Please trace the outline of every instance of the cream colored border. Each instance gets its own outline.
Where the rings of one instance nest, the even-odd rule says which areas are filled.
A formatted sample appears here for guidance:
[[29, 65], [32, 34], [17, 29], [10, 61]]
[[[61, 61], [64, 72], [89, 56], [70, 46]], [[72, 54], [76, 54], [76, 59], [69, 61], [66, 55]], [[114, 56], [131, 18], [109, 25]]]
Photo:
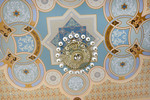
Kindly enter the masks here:
[[[69, 100], [73, 100], [73, 98], [78, 97], [79, 97], [83, 100], [85, 99], [83, 99], [85, 95], [88, 95], [93, 85], [92, 85], [90, 80], [88, 76], [89, 75], [85, 73], [87, 72], [83, 73], [88, 77], [89, 81], [89, 87], [88, 88], [83, 94], [75, 96], [73, 95], [71, 95], [65, 92], [62, 85], [64, 77], [68, 74], [70, 73], [68, 72], [64, 74], [61, 81], [61, 85], [59, 89], [60, 89], [61, 93], [62, 93], [66, 96], [68, 97], [68, 95], [71, 99]], [[80, 74], [79, 73], [79, 75], [80, 75]]]
[[[32, 24], [30, 23], [33, 22], [34, 22], [34, 23], [35, 24], [31, 26], [35, 27], [36, 27], [36, 26], [38, 22], [39, 17], [39, 13], [36, 6], [34, 5], [27, 4], [29, 3], [25, 0], [20, 0], [23, 2], [27, 5], [30, 11], [31, 18], [30, 19], [28, 23], [28, 24]], [[8, 25], [5, 21], [3, 17], [2, 18], [3, 14], [2, 11], [3, 13], [3, 8], [5, 4], [9, 1], [11, 0], [7, 0], [2, 3], [0, 11], [1, 11], [0, 14], [1, 12], [0, 16], [1, 14], [1, 19], [3, 20], [6, 25]], [[33, 20], [33, 15], [32, 8], [35, 7], [37, 16], [36, 15], [36, 20], [35, 23]], [[34, 4], [33, 1], [34, 0], [31, 0], [33, 4]], [[13, 21], [13, 23], [14, 23], [14, 22]], [[15, 21], [15, 23], [16, 23], [16, 22]], [[12, 23], [11, 22], [11, 24], [12, 24]]]
[[[73, 6], [67, 6], [61, 3], [57, 0], [56, 1], [57, 3], [64, 8], [76, 8], [83, 4], [84, 2], [84, 0], [80, 1], [81, 2]], [[64, 1], [66, 0], [62, 0]], [[75, 0], [75, 1], [76, 1], [77, 0]]]
[[[115, 18], [112, 13], [112, 9], [111, 11], [112, 6], [111, 8], [113, 0], [111, 0], [110, 3], [109, 7], [109, 11], [112, 17]], [[140, 5], [138, 0], [136, 0], [137, 4], [137, 11], [135, 12], [134, 17], [136, 16], [139, 10], [139, 5]], [[128, 15], [126, 16], [130, 16], [132, 15]], [[117, 17], [121, 16], [119, 15], [120, 16], [115, 16]]]
[[[16, 88], [20, 89], [20, 90], [30, 91], [35, 89], [37, 89], [43, 85], [43, 81], [44, 81], [44, 75], [42, 81], [38, 85], [35, 86], [30, 88], [23, 88], [23, 87], [21, 87], [15, 84], [15, 83], [13, 83], [8, 74], [7, 69], [9, 69], [7, 68], [8, 66], [7, 65], [4, 65], [5, 67], [3, 69], [4, 69], [5, 76], [9, 83]], [[41, 64], [43, 65], [44, 73], [46, 72], [45, 66], [43, 63], [39, 58], [37, 60], [39, 60]], [[7, 67], [6, 66], [7, 66]]]
[[[148, 0], [143, 0], [143, 9], [142, 16], [144, 16], [150, 14], [150, 8], [146, 7], [148, 6]], [[150, 4], [150, 1], [149, 2]]]
[[[123, 83], [127, 82], [131, 80], [137, 76], [141, 70], [143, 61], [143, 55], [140, 54], [139, 57], [139, 66], [137, 70], [134, 74], [134, 76], [133, 74], [130, 78], [122, 80], [116, 80], [112, 78], [109, 76], [107, 70], [106, 72], [108, 77], [106, 78], [112, 82]], [[105, 70], [107, 69], [105, 68], [106, 66], [105, 62], [106, 64], [106, 59], [107, 59], [109, 54], [107, 54], [104, 61], [104, 66]]]
[[34, 4], [35, 4], [39, 11], [44, 12], [48, 12], [52, 10], [55, 6], [56, 5], [56, 1], [54, 0], [53, 0], [53, 4], [52, 5], [49, 9], [45, 10], [40, 8], [37, 3], [37, 0], [33, 0]]
[[[11, 0], [7, 0], [3, 2], [1, 6], [1, 18], [4, 22], [7, 26], [8, 25], [4, 19], [3, 16], [3, 8], [7, 2], [9, 2]], [[28, 3], [24, 0], [20, 0], [25, 3], [29, 9], [31, 17], [30, 18], [29, 22], [28, 22], [29, 24], [32, 20], [33, 16], [32, 10], [30, 9], [32, 9]], [[14, 22], [13, 21], [13, 23], [14, 23]], [[11, 22], [11, 24], [12, 24], [12, 23]]]
[[[92, 84], [101, 84], [108, 79], [105, 77], [107, 76], [106, 72], [104, 68], [100, 66], [94, 66], [93, 69], [92, 67], [88, 73], [88, 77], [90, 80]], [[99, 68], [103, 70], [104, 72], [104, 77], [101, 81], [97, 82], [95, 82], [91, 79], [90, 75], [92, 70], [96, 68]]]
[[[94, 9], [98, 9], [104, 6], [106, 0], [103, 0], [101, 4], [98, 6], [92, 6], [89, 2], [88, 0], [85, 0], [86, 4], [91, 8]], [[93, 1], [95, 0], [90, 0]]]
[[[54, 69], [49, 69], [51, 70], [48, 70], [44, 76], [44, 85], [50, 88], [57, 88], [61, 87], [62, 75], [59, 71]], [[46, 75], [50, 72], [56, 72], [60, 75], [61, 79], [59, 83], [56, 85], [51, 85], [46, 82]]]

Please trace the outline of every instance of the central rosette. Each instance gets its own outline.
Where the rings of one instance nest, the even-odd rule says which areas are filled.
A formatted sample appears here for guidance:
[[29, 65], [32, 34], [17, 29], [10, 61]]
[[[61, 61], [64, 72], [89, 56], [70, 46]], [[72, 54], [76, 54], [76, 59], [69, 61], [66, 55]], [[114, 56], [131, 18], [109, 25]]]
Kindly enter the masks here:
[[79, 61], [80, 61], [82, 56], [78, 53], [74, 55], [74, 60]]
[[56, 54], [57, 62], [60, 63], [59, 67], [62, 68], [64, 68], [64, 71], [67, 72], [69, 70], [70, 73], [74, 73], [74, 72], [78, 74], [79, 73], [80, 73], [84, 72], [84, 68], [87, 72], [90, 68], [90, 66], [93, 67], [94, 65], [95, 64], [91, 62], [96, 62], [97, 60], [97, 48], [95, 45], [94, 47], [95, 43], [94, 41], [91, 41], [91, 38], [87, 36], [85, 35], [87, 34], [84, 34], [80, 35], [79, 33], [75, 33], [73, 30], [69, 35], [67, 35], [61, 39], [63, 40], [59, 42], [58, 43], [58, 47], [56, 49], [57, 53]]
[[97, 28], [96, 17], [95, 15], [88, 15], [90, 16], [85, 15], [81, 15], [73, 9], [69, 9], [63, 16], [57, 16], [56, 18], [50, 17], [47, 18], [48, 34], [42, 42], [43, 45], [50, 50], [50, 56], [51, 64], [54, 65], [59, 65], [60, 68], [64, 68], [62, 69], [66, 72], [69, 71], [69, 73], [74, 73], [78, 74], [79, 73], [83, 73], [84, 71], [88, 71], [91, 69], [90, 68], [94, 67], [94, 62], [97, 62], [98, 56], [97, 52], [97, 48], [99, 45], [103, 40], [104, 39], [102, 35], [98, 32]]
[[71, 40], [71, 42], [67, 44], [63, 50], [61, 57], [62, 59], [62, 63], [63, 61], [65, 65], [69, 68], [73, 70], [83, 69], [90, 64], [92, 56], [92, 53], [91, 48], [84, 43], [79, 41], [75, 41]]
[[[83, 26], [79, 23], [76, 21], [80, 21], [79, 22], [83, 20], [84, 19], [75, 17], [77, 15], [75, 14], [71, 14], [72, 17], [67, 18], [70, 20], [68, 20], [64, 19], [64, 23], [67, 23], [62, 25], [65, 25], [61, 27], [57, 27], [55, 20], [54, 23], [51, 19], [50, 21], [52, 25], [53, 26], [57, 28], [52, 28], [52, 31], [50, 32], [52, 36], [53, 37], [49, 36], [47, 37], [49, 38], [45, 39], [44, 44], [48, 47], [52, 49], [51, 56], [52, 63], [55, 65], [58, 65], [59, 63], [59, 66], [61, 69], [62, 67], [65, 72], [69, 71], [69, 73], [73, 73], [78, 74], [82, 73], [85, 71], [89, 71], [91, 67], [94, 67], [94, 62], [97, 62], [98, 55], [97, 52], [97, 47], [102, 40], [103, 39], [99, 38], [99, 33], [95, 30], [97, 29], [92, 29], [95, 27], [88, 27], [91, 22], [92, 25], [94, 19], [95, 19], [93, 15], [93, 18], [89, 18], [89, 20], [86, 19], [85, 23], [84, 24], [88, 26]], [[55, 53], [55, 58], [53, 58], [53, 53]], [[91, 32], [92, 34], [92, 35], [90, 34]], [[60, 26], [59, 24], [58, 26]], [[88, 31], [87, 29], [88, 28]]]

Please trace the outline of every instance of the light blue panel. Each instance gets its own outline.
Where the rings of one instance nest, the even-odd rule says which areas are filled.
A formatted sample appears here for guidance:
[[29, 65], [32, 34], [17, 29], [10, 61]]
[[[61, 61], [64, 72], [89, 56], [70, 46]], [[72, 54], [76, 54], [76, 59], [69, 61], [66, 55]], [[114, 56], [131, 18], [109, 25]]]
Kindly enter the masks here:
[[25, 87], [25, 85], [18, 82], [14, 80], [14, 79], [12, 75], [11, 68], [9, 66], [8, 70], [8, 74], [11, 79], [12, 80], [13, 80], [16, 85], [23, 87]]
[[5, 0], [0, 0], [0, 7], [1, 5], [4, 1]]
[[44, 72], [43, 65], [40, 63], [39, 65], [41, 73], [41, 76], [44, 76]]
[[109, 10], [109, 0], [106, 0], [105, 11], [107, 12], [105, 12], [107, 17], [111, 16], [110, 15]]
[[62, 74], [66, 73], [62, 70], [64, 69], [59, 68], [59, 65], [51, 65], [50, 55], [50, 51], [46, 48], [44, 46], [43, 51], [43, 52], [40, 58], [43, 62], [46, 68], [46, 71], [52, 69], [54, 69], [59, 70]]
[[1, 39], [1, 51], [5, 56], [6, 51], [4, 51], [5, 47], [7, 49], [5, 45], [7, 44], [5, 40], [2, 38]]
[[122, 22], [119, 26], [120, 27], [125, 27], [129, 26], [126, 22], [130, 20], [130, 18], [122, 18], [118, 20]]
[[110, 73], [109, 68], [109, 60], [111, 59], [107, 58], [105, 63], [106, 67], [106, 69], [108, 72], [109, 73]]
[[[136, 14], [137, 8], [137, 0], [113, 0], [112, 2], [111, 9], [113, 16], [116, 17], [123, 15], [127, 15], [134, 16]], [[121, 7], [124, 6], [124, 8]]]
[[149, 57], [150, 53], [150, 52], [141, 52], [145, 55], [148, 55]]
[[112, 43], [115, 47], [121, 45], [127, 45], [128, 43], [128, 37], [129, 29], [122, 29], [124, 30], [118, 29], [114, 29], [111, 35], [111, 39]]
[[30, 61], [25, 58], [28, 58], [26, 57], [30, 55], [26, 54], [18, 54], [20, 55], [16, 55], [22, 58], [18, 61], [21, 62], [26, 62]]
[[13, 25], [15, 26], [11, 26], [17, 30], [12, 34], [23, 34], [27, 32], [22, 31], [22, 28], [26, 25]]
[[95, 65], [98, 66], [102, 66], [103, 67], [104, 60], [106, 55], [107, 55], [107, 51], [106, 51], [104, 46], [103, 43], [101, 43], [98, 48], [98, 62], [95, 62]]
[[4, 54], [6, 53], [7, 48], [6, 44], [7, 44], [5, 40], [4, 39], [3, 37], [1, 40], [1, 49]]
[[36, 82], [32, 84], [32, 88], [33, 87], [37, 85], [42, 81], [40, 80], [36, 81]]
[[103, 36], [103, 33], [104, 29], [108, 22], [106, 20], [104, 16], [103, 9], [104, 8], [96, 9], [91, 9], [90, 6], [89, 8], [85, 2], [79, 7], [74, 9], [80, 14], [83, 15], [87, 15], [96, 14], [97, 16], [97, 29]]
[[31, 10], [33, 11], [33, 21], [36, 21], [37, 17], [37, 14], [36, 9]]
[[0, 35], [0, 61], [4, 56], [2, 52], [2, 47], [1, 43], [2, 35]]
[[11, 79], [12, 81], [13, 79], [13, 77], [11, 72], [11, 68], [9, 66], [8, 70], [8, 74]]
[[125, 76], [125, 79], [127, 79], [134, 75], [135, 72], [130, 73], [129, 75]]
[[17, 50], [18, 54], [20, 52], [28, 52], [32, 53], [34, 49], [35, 45], [34, 41], [32, 36], [28, 34], [28, 35], [23, 36], [19, 37], [15, 37], [16, 42], [17, 46]]
[[30, 0], [25, 0], [30, 4], [33, 2]]
[[111, 73], [109, 69], [109, 58], [107, 58], [106, 61], [106, 69], [111, 78], [118, 80], [119, 78]]
[[[7, 24], [8, 24], [21, 21], [22, 22], [28, 23], [30, 20], [31, 16], [29, 7], [24, 2], [20, 0], [10, 0], [4, 5], [3, 9], [2, 14], [3, 12], [3, 17]], [[17, 12], [19, 12], [19, 16], [18, 13], [17, 13], [18, 16], [17, 17], [13, 15], [15, 14], [9, 12], [14, 12], [15, 11], [17, 10]]]
[[120, 53], [117, 55], [123, 55], [130, 54], [126, 52], [126, 49], [128, 49], [128, 47], [120, 47], [116, 49], [120, 49]]
[[[0, 7], [1, 5], [4, 1], [5, 0], [0, 0]], [[1, 19], [0, 17], [0, 21], [1, 23]]]
[[149, 15], [146, 15], [145, 19], [146, 17], [146, 19], [150, 18], [150, 14], [147, 14]]
[[119, 77], [116, 76], [110, 73], [110, 75], [109, 73], [110, 77], [114, 79], [119, 80]]
[[139, 58], [137, 56], [136, 61], [136, 65], [134, 71], [125, 77], [126, 79], [132, 77], [130, 76], [134, 75], [137, 70], [139, 66]]
[[[125, 58], [124, 57], [120, 58], [118, 57], [114, 57], [112, 58], [110, 63], [111, 63], [110, 67], [111, 67], [112, 72], [118, 75], [125, 75], [132, 71], [132, 70], [134, 66], [134, 60], [133, 56], [129, 56]], [[121, 65], [122, 61], [124, 63], [122, 67]]]
[[142, 38], [141, 32], [141, 28], [138, 33], [139, 34], [136, 34], [134, 29], [132, 27], [131, 31], [130, 40], [132, 45], [135, 41], [136, 38], [140, 44], [141, 41], [141, 36]]
[[4, 53], [8, 50], [6, 49], [9, 48], [9, 51], [10, 49], [13, 54], [15, 51], [14, 41], [13, 40], [11, 36], [10, 36], [7, 44], [3, 38], [2, 41], [2, 45]]
[[34, 63], [29, 64], [27, 65], [28, 64], [23, 64], [21, 65], [15, 64], [12, 70], [13, 70], [13, 73], [16, 79], [22, 82], [26, 83], [33, 82], [35, 79], [36, 81], [36, 79], [40, 73], [40, 71], [38, 71], [38, 68], [36, 64]]
[[141, 13], [143, 10], [143, 0], [139, 0], [140, 5], [139, 12]]
[[3, 54], [0, 49], [0, 61], [4, 56]]
[[138, 69], [139, 65], [140, 62], [138, 56], [136, 59], [136, 71]]
[[59, 16], [63, 16], [63, 15], [66, 11], [67, 9], [61, 7], [57, 4], [56, 4], [53, 10], [47, 13], [41, 12], [39, 10], [39, 18], [38, 23], [36, 28], [37, 28], [40, 33], [43, 39], [47, 34], [48, 32], [47, 31], [47, 25], [46, 18], [49, 17]]
[[143, 40], [142, 45], [141, 45], [143, 49], [148, 50], [150, 50], [150, 20], [148, 21], [143, 24], [144, 33], [143, 34]]
[[4, 63], [2, 62], [0, 62], [0, 66], [4, 65]]
[[15, 84], [21, 87], [25, 87], [25, 85], [20, 83], [16, 81], [14, 81]]

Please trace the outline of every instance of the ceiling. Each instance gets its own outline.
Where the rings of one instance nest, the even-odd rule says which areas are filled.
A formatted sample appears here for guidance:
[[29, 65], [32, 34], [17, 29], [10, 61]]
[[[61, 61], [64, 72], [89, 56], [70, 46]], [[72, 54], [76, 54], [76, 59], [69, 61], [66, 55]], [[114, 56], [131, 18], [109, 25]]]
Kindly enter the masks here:
[[4, 100], [15, 99], [25, 99], [74, 100], [117, 100], [142, 99], [142, 100], [150, 98], [150, 30], [150, 0], [1, 0], [0, 3], [0, 75], [0, 99]]

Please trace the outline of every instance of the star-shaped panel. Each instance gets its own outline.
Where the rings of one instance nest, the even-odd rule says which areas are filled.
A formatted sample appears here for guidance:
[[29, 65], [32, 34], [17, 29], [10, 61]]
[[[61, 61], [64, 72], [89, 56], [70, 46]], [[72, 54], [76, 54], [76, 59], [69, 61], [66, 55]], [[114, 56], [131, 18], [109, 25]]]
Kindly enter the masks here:
[[[64, 35], [69, 34], [72, 32], [78, 32], [79, 35], [85, 34], [85, 35], [90, 37], [96, 44], [94, 45], [98, 46], [103, 40], [103, 37], [97, 30], [96, 15], [81, 15], [77, 13], [74, 9], [69, 9], [63, 16], [59, 17], [49, 17], [47, 18], [48, 34], [44, 39], [42, 42], [43, 45], [50, 50], [51, 62], [52, 65], [58, 65], [58, 62], [57, 64], [55, 56], [57, 44], [60, 39], [62, 39], [62, 36], [66, 36]], [[94, 27], [91, 27], [92, 26]]]

